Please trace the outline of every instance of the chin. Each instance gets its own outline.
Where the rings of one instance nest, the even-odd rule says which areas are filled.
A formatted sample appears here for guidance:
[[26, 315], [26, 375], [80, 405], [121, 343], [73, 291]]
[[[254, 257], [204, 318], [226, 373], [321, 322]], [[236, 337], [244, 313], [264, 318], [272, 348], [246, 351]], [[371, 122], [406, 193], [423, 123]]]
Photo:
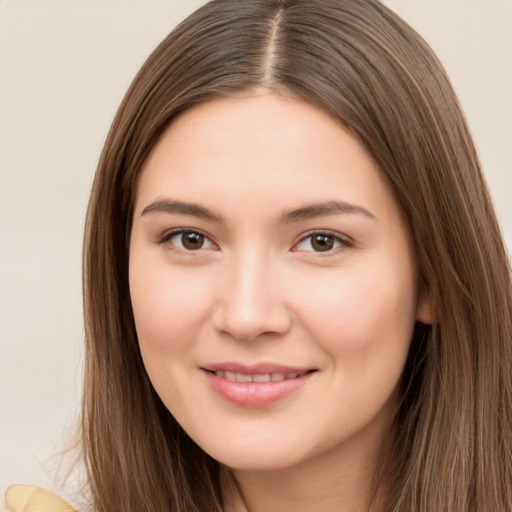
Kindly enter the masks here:
[[289, 468], [299, 463], [303, 459], [303, 454], [299, 453], [296, 449], [289, 449], [273, 445], [272, 443], [252, 443], [248, 445], [249, 444], [243, 442], [239, 444], [225, 444], [221, 447], [216, 447], [210, 450], [203, 448], [209, 455], [222, 464], [234, 470], [259, 471], [280, 470]]
[[243, 455], [239, 456], [230, 454], [222, 460], [217, 458], [217, 460], [229, 468], [236, 471], [274, 471], [290, 469], [299, 462], [291, 457], [280, 456], [266, 457], [265, 458], [254, 454], [251, 456]]

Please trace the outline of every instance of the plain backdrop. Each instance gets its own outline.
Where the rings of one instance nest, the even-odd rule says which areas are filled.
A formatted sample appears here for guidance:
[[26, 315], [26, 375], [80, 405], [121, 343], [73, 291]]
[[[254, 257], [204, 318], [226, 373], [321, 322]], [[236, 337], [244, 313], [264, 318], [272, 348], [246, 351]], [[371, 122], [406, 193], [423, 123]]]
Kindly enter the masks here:
[[[36, 483], [56, 489], [53, 479], [59, 460], [53, 455], [67, 446], [77, 415], [81, 382], [83, 329], [81, 315], [81, 241], [88, 194], [102, 144], [116, 109], [130, 81], [149, 53], [177, 22], [205, 1], [195, 0], [0, 0], [0, 413], [0, 496], [11, 483]], [[512, 0], [387, 0], [387, 4], [407, 20], [429, 42], [444, 63], [458, 93], [476, 141], [509, 248], [512, 248]]]

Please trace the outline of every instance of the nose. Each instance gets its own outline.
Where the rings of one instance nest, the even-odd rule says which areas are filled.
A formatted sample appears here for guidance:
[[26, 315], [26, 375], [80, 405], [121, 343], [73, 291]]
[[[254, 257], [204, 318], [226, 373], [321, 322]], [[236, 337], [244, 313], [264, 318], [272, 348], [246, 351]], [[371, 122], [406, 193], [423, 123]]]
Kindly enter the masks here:
[[250, 254], [230, 262], [220, 277], [220, 282], [218, 298], [213, 314], [213, 323], [216, 330], [240, 341], [252, 341], [257, 339], [270, 338], [286, 334], [292, 325], [292, 317], [286, 303], [281, 285], [281, 275], [276, 265], [269, 262], [269, 258], [255, 254]]

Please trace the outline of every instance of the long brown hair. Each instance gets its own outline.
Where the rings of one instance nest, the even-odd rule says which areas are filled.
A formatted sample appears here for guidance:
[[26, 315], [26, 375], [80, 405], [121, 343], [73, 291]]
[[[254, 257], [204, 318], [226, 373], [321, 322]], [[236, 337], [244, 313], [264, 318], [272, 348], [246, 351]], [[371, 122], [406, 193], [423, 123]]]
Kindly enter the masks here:
[[436, 320], [432, 326], [417, 325], [403, 377], [403, 397], [396, 419], [393, 456], [378, 471], [387, 481], [384, 512], [512, 511], [512, 288], [509, 262], [474, 147], [458, 102], [441, 65], [425, 42], [410, 27], [376, 0], [213, 0], [190, 16], [159, 45], [138, 73], [119, 108], [101, 156], [88, 211], [84, 255], [86, 363], [82, 421], [83, 450], [94, 510], [98, 512], [127, 511], [215, 512], [223, 510], [218, 464], [193, 443], [167, 410], [151, 386], [139, 352], [128, 288], [128, 245], [135, 188], [140, 169], [152, 147], [175, 116], [197, 102], [263, 87], [278, 92], [286, 91], [315, 104], [340, 120], [358, 138], [384, 174], [410, 226], [423, 291], [434, 305]]

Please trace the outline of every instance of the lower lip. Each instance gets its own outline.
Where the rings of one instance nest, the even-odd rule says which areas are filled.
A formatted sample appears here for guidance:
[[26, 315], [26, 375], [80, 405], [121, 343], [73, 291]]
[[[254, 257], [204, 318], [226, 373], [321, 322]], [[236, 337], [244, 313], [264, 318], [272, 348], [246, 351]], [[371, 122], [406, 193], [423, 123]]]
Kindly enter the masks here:
[[255, 407], [264, 406], [277, 401], [289, 395], [304, 385], [314, 373], [312, 372], [308, 373], [296, 378], [272, 382], [253, 382], [245, 383], [235, 382], [216, 376], [213, 372], [205, 371], [206, 376], [212, 388], [223, 398], [233, 403], [244, 406]]

